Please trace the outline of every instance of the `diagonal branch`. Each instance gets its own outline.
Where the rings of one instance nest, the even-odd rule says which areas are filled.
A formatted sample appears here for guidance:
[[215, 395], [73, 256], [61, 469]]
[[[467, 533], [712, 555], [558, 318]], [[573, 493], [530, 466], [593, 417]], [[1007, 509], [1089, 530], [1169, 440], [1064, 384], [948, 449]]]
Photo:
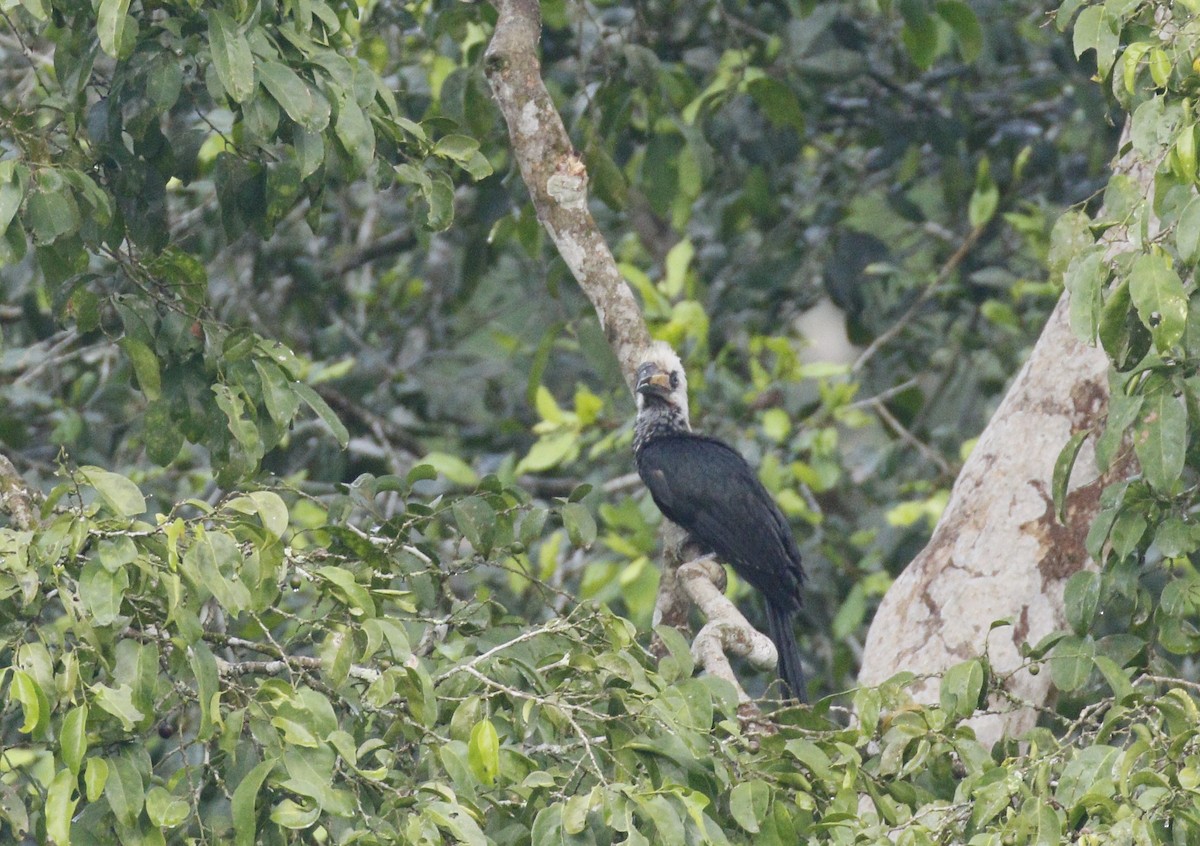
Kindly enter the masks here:
[[8, 458], [0, 454], [0, 506], [9, 513], [16, 527], [25, 532], [35, 527], [38, 521], [35, 494], [28, 486], [23, 478]]
[[636, 368], [651, 339], [636, 298], [620, 274], [610, 250], [587, 206], [587, 172], [569, 137], [542, 79], [537, 54], [541, 24], [538, 0], [492, 0], [499, 16], [485, 56], [485, 73], [507, 125], [514, 154], [539, 219], [592, 304], [631, 390], [634, 385]]

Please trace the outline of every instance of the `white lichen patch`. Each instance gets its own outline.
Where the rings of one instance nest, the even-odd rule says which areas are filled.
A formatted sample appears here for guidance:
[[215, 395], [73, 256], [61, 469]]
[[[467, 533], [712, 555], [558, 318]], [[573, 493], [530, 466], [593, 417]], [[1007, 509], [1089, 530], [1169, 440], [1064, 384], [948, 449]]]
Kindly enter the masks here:
[[529, 136], [537, 134], [540, 129], [540, 123], [537, 106], [531, 99], [523, 105], [518, 122], [518, 131], [523, 135]]

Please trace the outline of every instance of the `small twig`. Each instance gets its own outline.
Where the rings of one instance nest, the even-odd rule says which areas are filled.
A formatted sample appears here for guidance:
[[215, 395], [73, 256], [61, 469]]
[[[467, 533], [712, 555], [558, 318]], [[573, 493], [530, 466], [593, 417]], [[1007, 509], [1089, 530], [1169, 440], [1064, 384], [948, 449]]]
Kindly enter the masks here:
[[882, 347], [903, 331], [916, 315], [924, 304], [931, 298], [963, 261], [982, 235], [987, 224], [972, 228], [956, 251], [947, 259], [931, 282], [922, 291], [906, 311], [890, 327], [875, 338], [852, 365], [851, 372], [859, 372], [865, 365]]
[[874, 399], [870, 404], [872, 408], [892, 431], [906, 443], [915, 449], [928, 460], [935, 464], [941, 473], [947, 476], [954, 475], [949, 463], [932, 448], [917, 438], [891, 413], [884, 402]]
[[567, 630], [569, 626], [561, 619], [556, 619], [541, 628], [528, 630], [513, 638], [492, 648], [477, 656], [467, 663], [450, 668], [435, 679], [435, 684], [439, 684], [459, 672], [471, 672], [480, 664], [498, 653], [518, 644], [544, 634], [552, 634]]
[[885, 390], [874, 396], [849, 403], [847, 407], [857, 409], [874, 408], [877, 404], [882, 403], [914, 387], [918, 384], [918, 380], [914, 377]]
[[607, 719], [595, 711], [586, 707], [560, 701], [554, 701], [507, 686], [487, 676], [472, 666], [464, 665], [462, 669], [488, 687], [514, 698], [533, 702], [544, 707], [558, 709], [580, 739], [591, 762], [595, 773], [601, 783], [607, 785], [607, 781], [594, 750], [590, 736], [584, 731], [571, 712], [578, 712], [603, 723]]

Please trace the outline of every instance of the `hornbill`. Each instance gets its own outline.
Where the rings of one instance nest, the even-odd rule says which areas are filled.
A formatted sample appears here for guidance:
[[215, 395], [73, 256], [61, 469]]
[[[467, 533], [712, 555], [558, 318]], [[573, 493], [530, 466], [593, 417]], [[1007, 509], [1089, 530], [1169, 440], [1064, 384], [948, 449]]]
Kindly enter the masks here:
[[638, 472], [663, 516], [683, 528], [696, 543], [725, 563], [763, 595], [767, 610], [768, 632], [778, 651], [778, 673], [793, 697], [806, 701], [805, 681], [792, 621], [801, 607], [800, 589], [804, 580], [800, 554], [787, 521], [748, 463], [738, 452], [722, 441], [690, 431], [686, 378], [680, 359], [666, 343], [656, 342], [637, 371], [636, 393], [637, 413], [633, 446]]

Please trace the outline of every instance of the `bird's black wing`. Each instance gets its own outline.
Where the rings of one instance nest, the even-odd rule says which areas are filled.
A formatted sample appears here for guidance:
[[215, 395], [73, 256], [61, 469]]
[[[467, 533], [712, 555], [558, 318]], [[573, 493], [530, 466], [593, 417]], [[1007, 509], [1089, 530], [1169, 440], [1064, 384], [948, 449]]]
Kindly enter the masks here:
[[732, 566], [737, 573], [779, 607], [792, 611], [799, 606], [799, 588], [803, 578], [800, 556], [790, 528], [775, 503], [745, 460], [732, 448], [718, 440], [688, 433], [656, 437], [643, 445], [636, 457], [639, 473], [662, 513]]

